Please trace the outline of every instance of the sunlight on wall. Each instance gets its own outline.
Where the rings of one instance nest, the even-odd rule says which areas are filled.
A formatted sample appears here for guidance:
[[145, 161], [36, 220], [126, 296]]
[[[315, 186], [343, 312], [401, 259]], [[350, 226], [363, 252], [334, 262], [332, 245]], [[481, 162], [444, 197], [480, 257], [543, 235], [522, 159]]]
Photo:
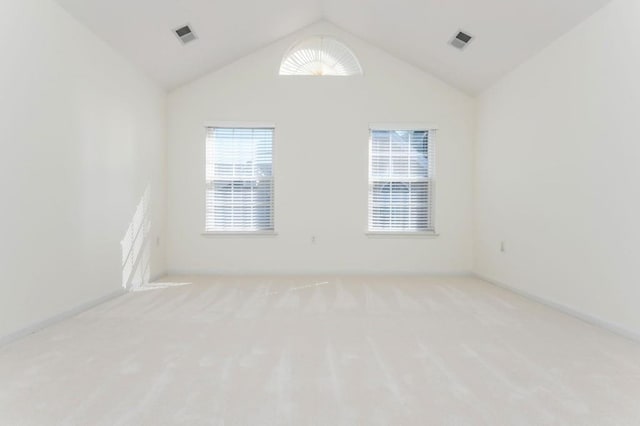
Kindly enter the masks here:
[[150, 189], [147, 187], [137, 207], [130, 224], [121, 242], [122, 250], [122, 286], [126, 289], [133, 290], [149, 282], [150, 278], [150, 245], [149, 236], [151, 225], [149, 208], [150, 194]]

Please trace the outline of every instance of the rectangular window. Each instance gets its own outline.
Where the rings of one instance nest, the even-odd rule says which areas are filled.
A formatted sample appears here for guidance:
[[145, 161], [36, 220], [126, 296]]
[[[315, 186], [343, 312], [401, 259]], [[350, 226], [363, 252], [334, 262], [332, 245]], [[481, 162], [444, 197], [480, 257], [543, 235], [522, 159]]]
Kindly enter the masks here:
[[274, 230], [273, 219], [273, 195], [274, 189], [272, 163], [273, 128], [250, 128], [208, 127], [206, 137], [206, 197], [205, 232], [268, 232]]
[[435, 130], [383, 130], [371, 129], [370, 134], [369, 189], [368, 228], [370, 232], [409, 233], [435, 233], [433, 217], [434, 179], [433, 136]]

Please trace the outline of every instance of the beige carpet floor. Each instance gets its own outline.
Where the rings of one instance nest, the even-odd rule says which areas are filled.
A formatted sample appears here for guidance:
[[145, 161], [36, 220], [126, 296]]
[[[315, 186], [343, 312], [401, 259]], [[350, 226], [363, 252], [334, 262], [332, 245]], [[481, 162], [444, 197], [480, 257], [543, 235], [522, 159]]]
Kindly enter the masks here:
[[337, 277], [174, 277], [121, 297], [0, 348], [0, 425], [492, 425], [640, 425], [640, 345], [473, 278]]

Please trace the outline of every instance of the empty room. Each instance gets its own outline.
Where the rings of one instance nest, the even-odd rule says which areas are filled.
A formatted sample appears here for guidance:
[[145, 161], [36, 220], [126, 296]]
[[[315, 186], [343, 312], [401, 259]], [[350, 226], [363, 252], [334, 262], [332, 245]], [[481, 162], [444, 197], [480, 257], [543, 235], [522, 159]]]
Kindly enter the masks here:
[[0, 185], [0, 426], [319, 425], [517, 425], [640, 426], [640, 142], [640, 2], [636, 0], [0, 0]]

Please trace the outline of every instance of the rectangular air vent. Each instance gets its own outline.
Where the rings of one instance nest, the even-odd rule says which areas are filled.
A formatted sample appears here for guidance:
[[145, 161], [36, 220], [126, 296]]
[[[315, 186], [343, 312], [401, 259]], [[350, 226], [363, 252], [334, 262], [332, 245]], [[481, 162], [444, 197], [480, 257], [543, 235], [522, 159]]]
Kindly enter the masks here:
[[183, 26], [178, 28], [174, 30], [174, 32], [179, 39], [180, 39], [183, 44], [186, 44], [196, 39], [197, 39], [197, 37], [195, 33], [194, 33], [189, 25], [185, 25]]
[[462, 31], [460, 31], [451, 39], [450, 44], [458, 49], [462, 50], [473, 40], [473, 36], [469, 35], [469, 34]]

